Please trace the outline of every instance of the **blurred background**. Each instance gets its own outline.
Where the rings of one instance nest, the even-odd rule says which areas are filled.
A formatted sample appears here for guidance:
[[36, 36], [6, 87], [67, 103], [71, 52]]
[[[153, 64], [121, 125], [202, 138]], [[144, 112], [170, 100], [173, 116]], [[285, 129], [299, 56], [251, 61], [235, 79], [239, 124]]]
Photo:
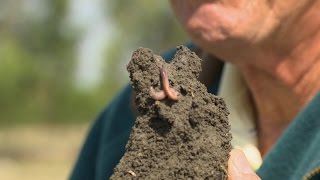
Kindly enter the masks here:
[[130, 58], [133, 51], [139, 47], [149, 47], [158, 55], [168, 49], [187, 42], [186, 36], [174, 18], [167, 1], [131, 0], [18, 0], [12, 1], [0, 0], [0, 179], [7, 180], [25, 179], [40, 180], [67, 179], [74, 162], [90, 124], [114, 96], [128, 81], [128, 75], [125, 67]]

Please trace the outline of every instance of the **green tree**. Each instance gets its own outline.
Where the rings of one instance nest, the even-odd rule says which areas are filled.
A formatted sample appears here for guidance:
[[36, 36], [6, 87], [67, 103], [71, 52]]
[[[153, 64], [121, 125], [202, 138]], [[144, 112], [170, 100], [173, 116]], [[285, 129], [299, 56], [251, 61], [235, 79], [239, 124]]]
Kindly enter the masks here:
[[0, 82], [1, 116], [0, 121], [4, 123], [45, 120], [46, 121], [52, 121], [57, 119], [56, 117], [59, 113], [55, 111], [57, 107], [61, 106], [61, 100], [60, 96], [71, 88], [71, 74], [73, 73], [74, 61], [72, 49], [74, 44], [74, 37], [65, 37], [61, 30], [61, 24], [65, 15], [67, 1], [63, 0], [57, 0], [53, 1], [48, 1], [50, 13], [43, 19], [34, 18], [23, 11], [23, 1], [5, 4], [8, 9], [4, 15], [4, 18], [0, 19], [1, 34], [0, 45], [0, 74], [1, 84]]
[[105, 53], [105, 64], [104, 77], [100, 86], [90, 91], [82, 91], [74, 86], [74, 73], [76, 62], [74, 52], [79, 35], [76, 30], [71, 31], [64, 26], [68, 0], [43, 0], [42, 2], [49, 6], [44, 10], [35, 6], [31, 12], [23, 9], [28, 1], [0, 1], [0, 8], [0, 123], [4, 124], [17, 123], [44, 122], [55, 123], [76, 122], [92, 120], [102, 108], [117, 92], [122, 85], [128, 80], [125, 65], [130, 58], [132, 51], [141, 46], [151, 48], [157, 53], [161, 53], [166, 49], [186, 42], [186, 36], [174, 19], [166, 1], [159, 1], [139, 0], [135, 1], [123, 0], [113, 0], [105, 1], [111, 19], [114, 32]]

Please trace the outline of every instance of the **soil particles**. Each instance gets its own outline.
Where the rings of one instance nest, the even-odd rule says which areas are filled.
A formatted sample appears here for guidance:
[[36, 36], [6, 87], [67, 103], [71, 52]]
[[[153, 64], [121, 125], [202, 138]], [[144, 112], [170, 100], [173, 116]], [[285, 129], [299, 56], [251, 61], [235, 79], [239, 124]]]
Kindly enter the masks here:
[[[207, 88], [201, 83], [197, 79], [201, 70], [201, 59], [193, 52], [186, 47], [182, 46], [178, 46], [177, 51], [171, 63], [166, 63], [161, 56], [155, 55], [150, 49], [140, 48], [133, 53], [132, 58], [127, 67], [135, 93], [135, 101], [139, 114], [136, 120], [126, 147], [126, 152], [115, 169], [111, 179], [161, 179], [165, 180], [172, 179], [227, 179], [227, 163], [231, 147], [231, 135], [227, 117], [229, 113], [223, 99], [207, 92]], [[169, 89], [171, 93], [178, 92], [178, 100], [173, 100], [166, 92], [164, 98], [156, 101], [151, 95], [151, 90], [161, 95], [165, 92], [165, 80], [164, 76], [160, 76], [160, 69], [165, 69], [165, 74], [169, 80]]]

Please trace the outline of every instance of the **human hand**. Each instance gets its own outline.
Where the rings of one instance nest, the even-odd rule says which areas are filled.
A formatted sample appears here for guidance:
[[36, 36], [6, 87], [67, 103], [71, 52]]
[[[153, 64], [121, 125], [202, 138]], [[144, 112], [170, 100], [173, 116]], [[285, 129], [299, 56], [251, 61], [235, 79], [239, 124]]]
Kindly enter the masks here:
[[228, 163], [228, 180], [261, 180], [261, 179], [251, 168], [248, 161], [245, 156], [245, 155], [241, 150], [237, 149], [233, 149], [230, 154], [230, 157]]

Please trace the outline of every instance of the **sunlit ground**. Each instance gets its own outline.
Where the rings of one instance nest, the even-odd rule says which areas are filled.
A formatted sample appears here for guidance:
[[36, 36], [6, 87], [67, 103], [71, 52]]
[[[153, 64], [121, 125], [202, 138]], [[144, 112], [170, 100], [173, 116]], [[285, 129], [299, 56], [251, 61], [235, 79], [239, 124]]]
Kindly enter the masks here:
[[67, 179], [70, 173], [70, 171], [77, 156], [80, 147], [87, 130], [88, 126], [86, 123], [81, 125], [39, 126], [10, 127], [0, 128], [0, 180], [50, 180]]

